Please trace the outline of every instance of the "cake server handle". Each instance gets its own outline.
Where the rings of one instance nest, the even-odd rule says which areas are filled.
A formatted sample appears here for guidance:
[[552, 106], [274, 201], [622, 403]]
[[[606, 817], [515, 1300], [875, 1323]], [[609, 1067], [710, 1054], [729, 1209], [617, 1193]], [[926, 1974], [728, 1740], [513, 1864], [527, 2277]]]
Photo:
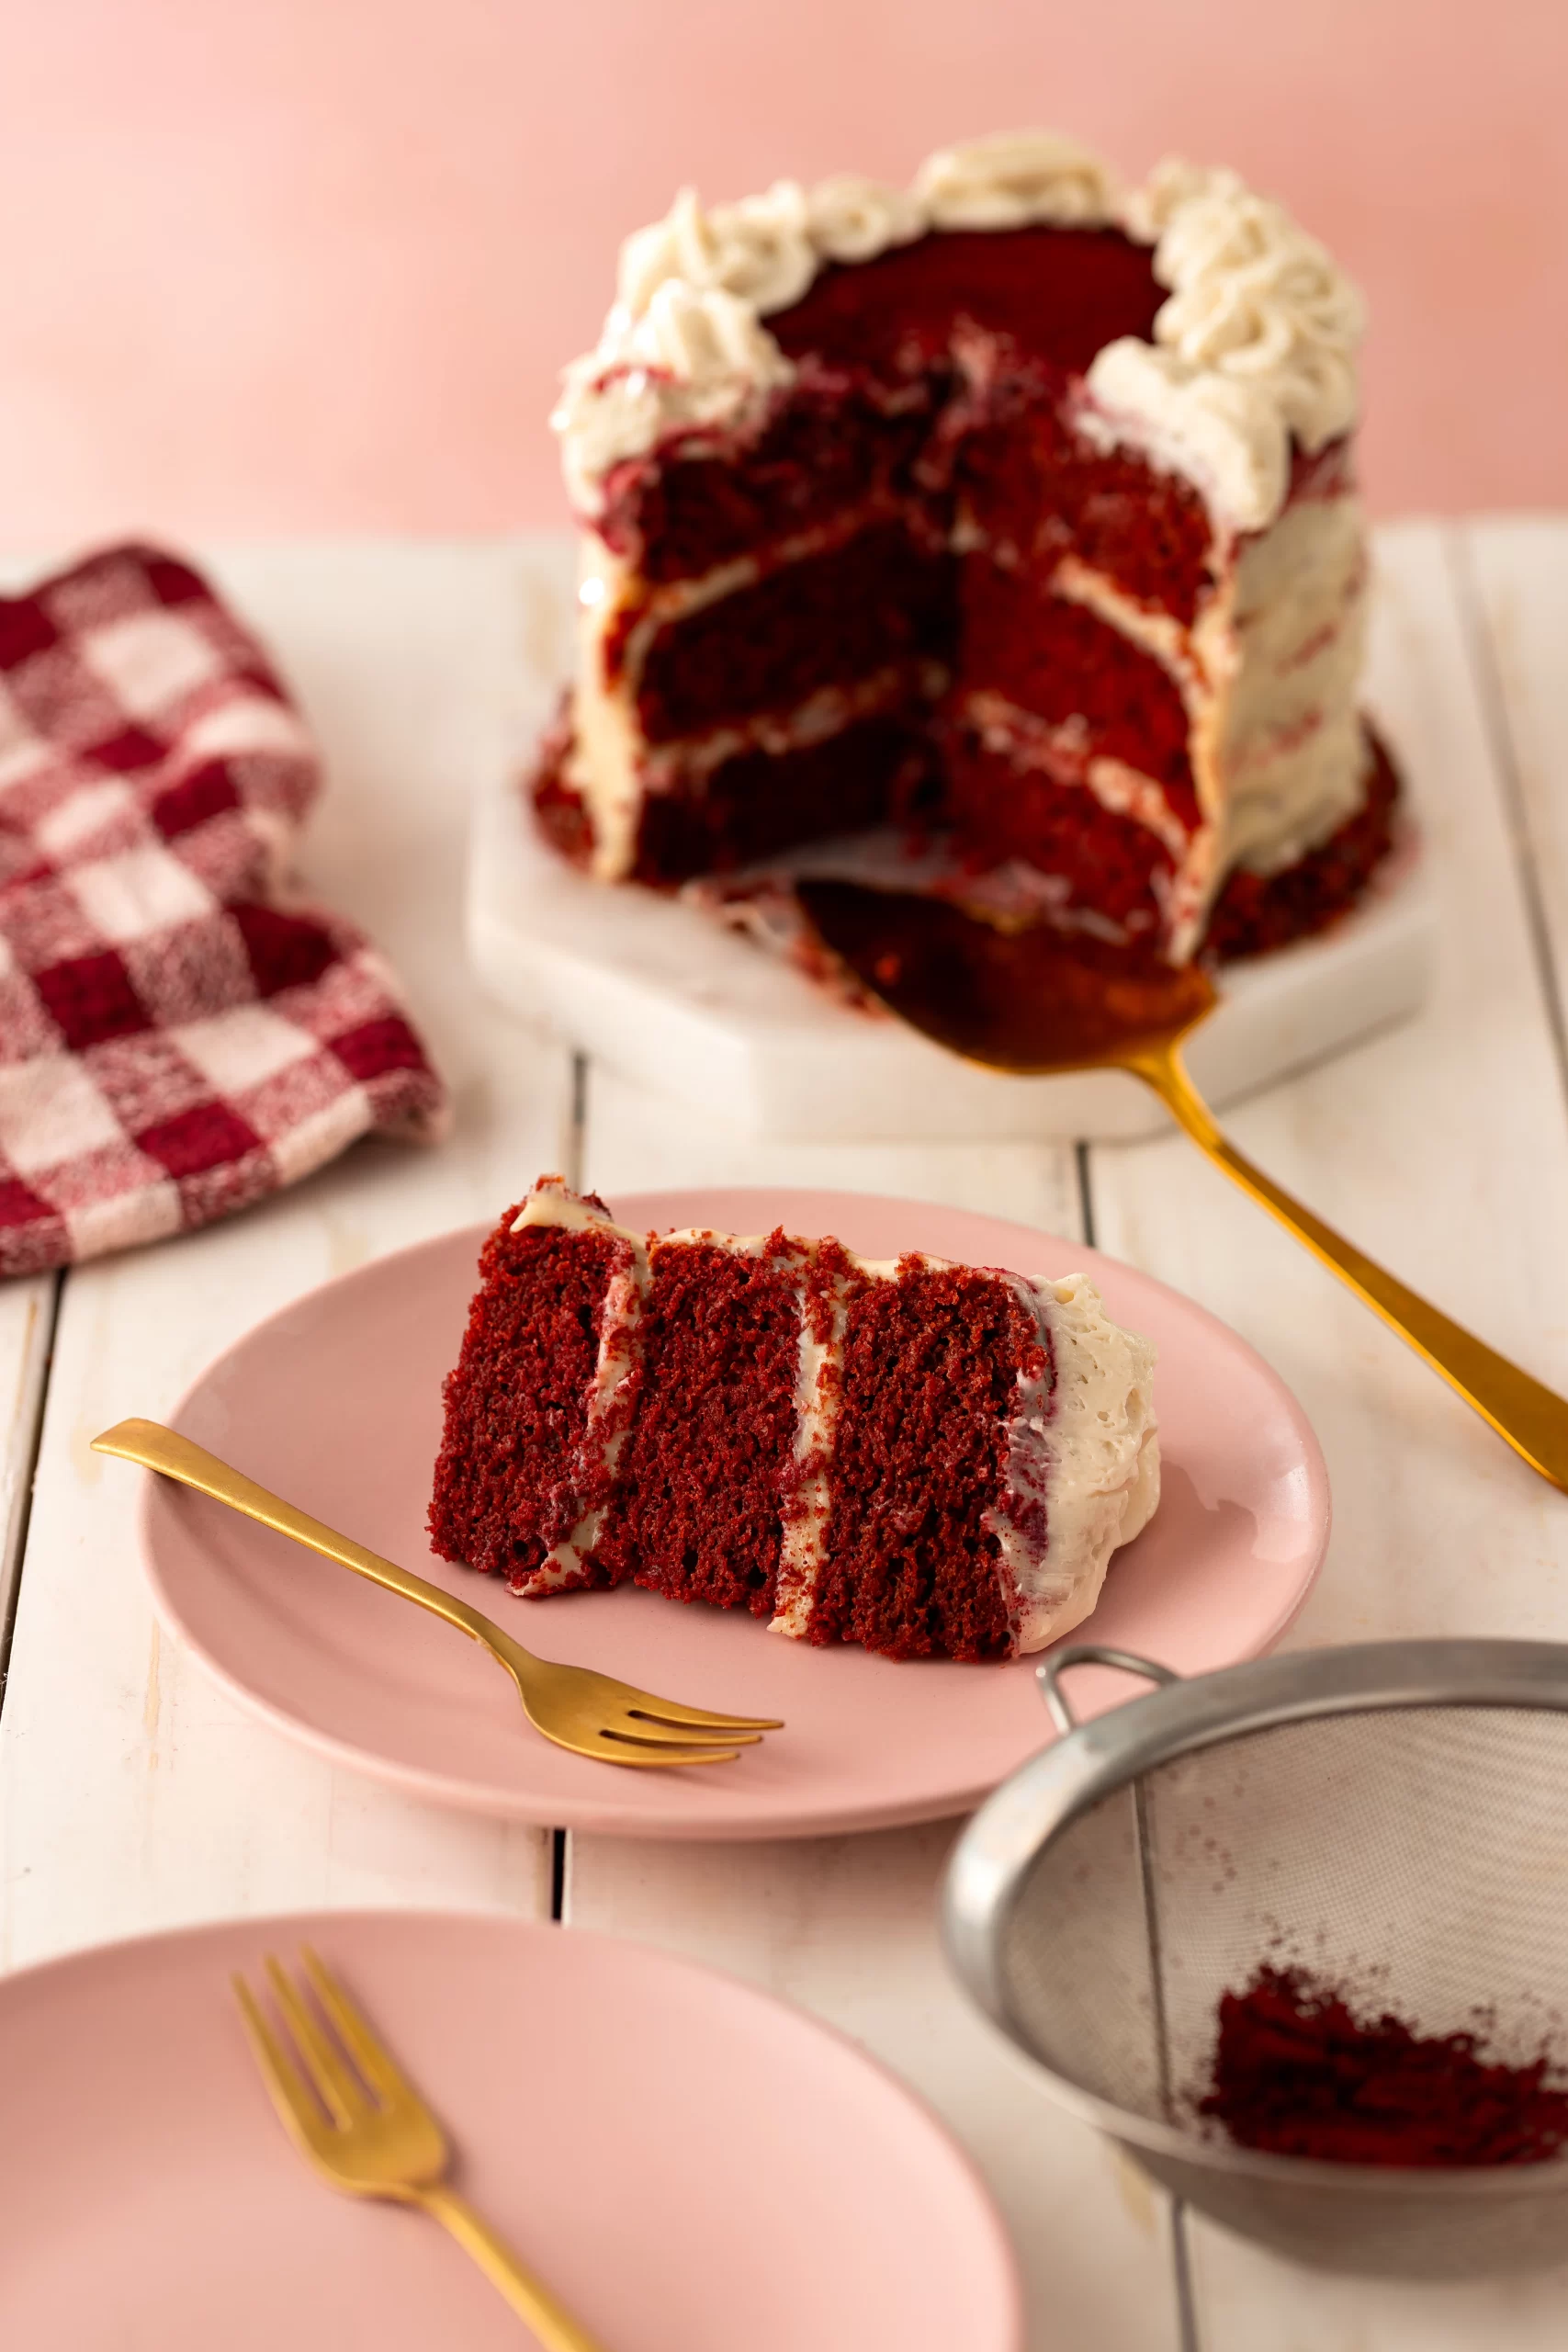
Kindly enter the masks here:
[[131, 1417], [92, 1440], [93, 1450], [124, 1458], [199, 1491], [431, 1611], [485, 1645], [492, 1630], [488, 1621], [457, 1598], [344, 1536], [280, 1498], [182, 1434], [149, 1419]]
[[1224, 1136], [1190, 1078], [1175, 1041], [1152, 1041], [1129, 1052], [1122, 1063], [1153, 1088], [1193, 1142], [1340, 1279], [1425, 1360], [1534, 1470], [1560, 1489], [1568, 1492], [1568, 1401], [1482, 1341], [1392, 1275], [1258, 1170]]

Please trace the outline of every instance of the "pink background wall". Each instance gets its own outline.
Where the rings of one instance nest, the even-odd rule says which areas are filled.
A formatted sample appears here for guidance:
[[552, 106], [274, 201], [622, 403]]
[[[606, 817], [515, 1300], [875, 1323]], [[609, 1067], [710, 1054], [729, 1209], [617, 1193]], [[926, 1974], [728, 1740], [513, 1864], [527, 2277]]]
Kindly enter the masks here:
[[661, 210], [682, 178], [716, 199], [792, 175], [855, 167], [902, 179], [934, 143], [1036, 121], [1081, 134], [1133, 172], [1171, 149], [1237, 166], [1290, 204], [1350, 265], [1372, 300], [1365, 471], [1381, 511], [1568, 503], [1568, 7], [1560, 0], [96, 0], [0, 1], [0, 547], [39, 548], [131, 526], [196, 537], [390, 529], [471, 532], [561, 517], [547, 413], [558, 368], [596, 334], [622, 233]]

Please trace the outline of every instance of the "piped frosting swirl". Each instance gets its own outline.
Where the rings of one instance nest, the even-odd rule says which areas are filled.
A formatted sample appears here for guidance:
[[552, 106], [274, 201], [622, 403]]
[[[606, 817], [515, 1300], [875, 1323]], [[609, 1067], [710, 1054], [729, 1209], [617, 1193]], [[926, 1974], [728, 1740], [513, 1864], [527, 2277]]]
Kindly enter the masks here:
[[1043, 221], [1061, 226], [1101, 226], [1116, 220], [1120, 190], [1107, 165], [1090, 151], [1057, 132], [1003, 132], [936, 152], [921, 165], [913, 187], [934, 228], [998, 231]]

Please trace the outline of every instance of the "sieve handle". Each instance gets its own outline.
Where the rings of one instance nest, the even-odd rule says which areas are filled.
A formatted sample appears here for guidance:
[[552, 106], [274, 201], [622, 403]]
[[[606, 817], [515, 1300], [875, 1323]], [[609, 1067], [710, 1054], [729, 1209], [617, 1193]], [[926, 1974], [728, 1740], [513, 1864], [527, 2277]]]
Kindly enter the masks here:
[[1044, 1702], [1057, 1733], [1066, 1736], [1078, 1726], [1060, 1683], [1060, 1676], [1070, 1668], [1091, 1664], [1111, 1668], [1160, 1685], [1171, 1685], [1183, 1679], [1167, 1667], [1134, 1653], [1099, 1644], [1073, 1644], [1047, 1657], [1035, 1671]]

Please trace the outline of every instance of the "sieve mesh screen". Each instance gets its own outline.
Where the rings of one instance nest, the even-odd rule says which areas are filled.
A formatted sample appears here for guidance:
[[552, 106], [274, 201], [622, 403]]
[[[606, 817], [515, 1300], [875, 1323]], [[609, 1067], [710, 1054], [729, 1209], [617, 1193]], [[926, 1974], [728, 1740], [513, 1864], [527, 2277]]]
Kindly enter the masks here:
[[1260, 1962], [1300, 1962], [1375, 2008], [1390, 2007], [1424, 2034], [1482, 2028], [1495, 2056], [1518, 2064], [1550, 2044], [1568, 2072], [1568, 1832], [1561, 1795], [1568, 1781], [1568, 1715], [1541, 1707], [1383, 1707], [1267, 1729], [1180, 1756], [1078, 1815], [1037, 1856], [1002, 1927], [1000, 1952], [1010, 2018], [1026, 2048], [1069, 2082], [1137, 2115], [1198, 2129], [1190, 2104], [1207, 2080], [1220, 1994], [1244, 1986]]

